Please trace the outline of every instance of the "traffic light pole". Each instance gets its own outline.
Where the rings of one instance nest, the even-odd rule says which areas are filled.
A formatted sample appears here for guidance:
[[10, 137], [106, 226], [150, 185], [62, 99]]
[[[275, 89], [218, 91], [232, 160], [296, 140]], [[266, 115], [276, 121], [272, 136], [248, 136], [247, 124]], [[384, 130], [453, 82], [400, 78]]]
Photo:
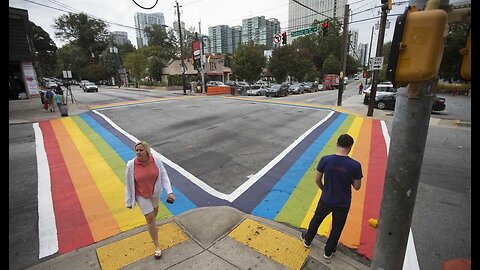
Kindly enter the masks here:
[[[413, 242], [409, 244], [409, 236], [421, 170], [426, 142], [432, 106], [432, 92], [436, 84], [437, 78], [422, 82], [409, 83], [408, 88], [398, 88], [392, 127], [386, 174], [384, 182], [383, 193], [376, 236], [376, 240], [371, 269], [384, 269], [399, 270], [416, 268], [403, 264], [408, 262], [407, 257], [413, 247]], [[372, 101], [375, 95], [372, 89]], [[383, 37], [383, 31], [379, 35]], [[416, 7], [423, 8], [421, 5]], [[416, 1], [417, 6], [419, 1]]]
[[[387, 5], [385, 2], [382, 6], [382, 11], [380, 25], [378, 38], [376, 52], [376, 57], [380, 57], [382, 56], [382, 52], [384, 40], [385, 30], [387, 15]], [[379, 75], [379, 70], [373, 70], [373, 75], [371, 83], [371, 88], [368, 107], [367, 116], [373, 116], [374, 106], [377, 88], [378, 79]], [[372, 62], [370, 58], [370, 62]], [[372, 67], [373, 69], [373, 64]]]
[[348, 33], [349, 13], [349, 4], [345, 5], [344, 19], [343, 28], [343, 48], [341, 58], [341, 74], [339, 84], [338, 96], [337, 101], [337, 106], [341, 106], [342, 104], [342, 97], [344, 89], [344, 78], [346, 71], [346, 62], [348, 50]]
[[185, 71], [186, 67], [184, 61], [184, 55], [183, 50], [184, 52], [183, 44], [183, 40], [181, 28], [180, 15], [179, 6], [177, 1], [176, 4], [178, 19], [179, 36], [180, 44], [180, 51], [182, 67], [182, 79], [183, 91], [183, 95], [187, 95], [186, 90], [186, 76]]

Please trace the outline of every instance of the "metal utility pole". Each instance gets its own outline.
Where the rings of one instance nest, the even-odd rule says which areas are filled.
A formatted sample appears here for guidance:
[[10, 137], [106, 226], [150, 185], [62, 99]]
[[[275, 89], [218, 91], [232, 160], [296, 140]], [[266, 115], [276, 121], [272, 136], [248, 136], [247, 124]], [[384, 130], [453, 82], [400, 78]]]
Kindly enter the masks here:
[[[371, 36], [370, 45], [369, 54], [368, 59], [367, 66], [370, 66], [371, 57], [371, 53], [373, 38], [374, 26], [372, 26]], [[365, 83], [365, 87], [367, 86], [368, 82], [368, 76], [366, 76], [365, 81], [366, 79]]]
[[199, 28], [200, 44], [200, 70], [202, 86], [202, 93], [204, 92], [205, 86], [205, 82], [204, 78], [205, 76], [205, 72], [203, 58], [203, 38], [201, 34], [201, 23], [199, 20]]
[[342, 97], [344, 89], [344, 78], [346, 71], [346, 62], [348, 50], [348, 33], [349, 13], [349, 4], [345, 5], [344, 19], [343, 28], [343, 48], [341, 56], [341, 70], [337, 102], [337, 106], [341, 106], [342, 104]]
[[[383, 44], [384, 40], [385, 30], [387, 15], [387, 3], [383, 3], [385, 4], [382, 4], [382, 11], [378, 38], [376, 52], [376, 57], [381, 57], [382, 55]], [[370, 97], [368, 108], [367, 116], [373, 116], [374, 105], [375, 101], [377, 86], [379, 74], [379, 70], [373, 70], [373, 75], [371, 87]]]
[[[433, 78], [423, 81], [409, 83], [408, 88], [402, 87], [398, 89], [392, 127], [386, 174], [385, 178], [374, 252], [371, 269], [386, 269], [395, 270], [408, 269], [408, 265], [404, 268], [405, 257], [417, 192], [422, 165], [432, 107], [432, 94], [438, 78]], [[422, 4], [417, 2], [417, 8], [422, 9], [426, 1]], [[372, 100], [376, 94], [372, 91]], [[377, 52], [382, 47], [380, 42]], [[437, 7], [431, 7], [438, 10], [438, 0]], [[379, 35], [383, 37], [383, 31]], [[409, 1], [412, 6], [413, 1]], [[385, 25], [382, 22], [381, 27]]]
[[178, 23], [180, 42], [181, 57], [182, 71], [182, 76], [183, 94], [186, 95], [187, 95], [186, 90], [186, 78], [185, 71], [186, 67], [184, 61], [184, 55], [183, 50], [184, 52], [183, 45], [183, 39], [181, 27], [180, 14], [178, 2], [176, 0], [176, 4], [178, 19]]

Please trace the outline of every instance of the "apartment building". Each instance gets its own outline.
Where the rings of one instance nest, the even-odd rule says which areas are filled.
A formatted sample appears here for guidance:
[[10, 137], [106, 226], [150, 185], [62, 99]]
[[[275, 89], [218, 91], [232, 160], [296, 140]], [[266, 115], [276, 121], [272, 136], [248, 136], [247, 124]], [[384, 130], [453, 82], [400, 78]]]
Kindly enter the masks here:
[[138, 13], [138, 12], [134, 14], [134, 18], [136, 31], [137, 49], [148, 45], [148, 39], [145, 34], [144, 30], [146, 26], [155, 25], [165, 25], [164, 13], [149, 13], [151, 14], [143, 13]]

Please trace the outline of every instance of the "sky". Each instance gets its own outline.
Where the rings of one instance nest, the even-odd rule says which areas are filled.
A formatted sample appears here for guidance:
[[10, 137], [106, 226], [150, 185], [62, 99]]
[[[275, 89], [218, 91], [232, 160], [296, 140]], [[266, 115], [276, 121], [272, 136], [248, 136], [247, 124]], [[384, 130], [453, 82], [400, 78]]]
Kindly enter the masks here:
[[[178, 19], [176, 11], [176, 1], [167, 0], [60, 0], [9, 0], [9, 6], [28, 10], [29, 20], [41, 27], [49, 34], [51, 38], [59, 48], [65, 44], [60, 40], [55, 38], [53, 25], [55, 19], [69, 12], [83, 12], [97, 19], [103, 20], [109, 24], [109, 31], [126, 31], [132, 44], [136, 47], [136, 40], [134, 18], [134, 12], [150, 13], [163, 12], [166, 25], [173, 27], [173, 22]], [[180, 12], [180, 20], [185, 23], [186, 30], [193, 26], [198, 32], [200, 21], [202, 34], [208, 34], [208, 27], [219, 25], [237, 26], [242, 24], [242, 19], [258, 16], [265, 16], [266, 19], [275, 18], [279, 20], [282, 29], [286, 29], [288, 25], [288, 0], [179, 0]], [[380, 0], [347, 0], [351, 11], [349, 29], [357, 29], [359, 33], [359, 43], [370, 43], [372, 35], [372, 28], [380, 19]], [[384, 42], [392, 41], [396, 16], [402, 14], [408, 5], [408, 1], [394, 0], [399, 5], [394, 5], [387, 18], [390, 23], [390, 28], [385, 31]], [[372, 44], [372, 58], [375, 54], [379, 30], [374, 30]], [[304, 0], [298, 1], [308, 6], [308, 1]], [[144, 9], [141, 6], [149, 9]]]

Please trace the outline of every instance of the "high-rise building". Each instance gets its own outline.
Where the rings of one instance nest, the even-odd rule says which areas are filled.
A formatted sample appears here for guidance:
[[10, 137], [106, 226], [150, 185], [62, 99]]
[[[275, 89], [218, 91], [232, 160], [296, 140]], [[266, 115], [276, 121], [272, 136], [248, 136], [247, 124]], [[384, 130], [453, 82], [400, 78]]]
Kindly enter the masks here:
[[360, 60], [359, 56], [356, 56], [357, 52], [357, 48], [359, 33], [357, 29], [350, 29], [349, 32], [349, 36], [348, 43], [349, 41], [348, 47], [348, 51], [350, 55], [356, 59]]
[[[181, 21], [180, 21], [180, 24], [183, 38], [187, 37], [186, 36], [186, 34], [185, 23]], [[178, 21], [174, 21], [173, 24], [173, 28], [175, 32], [179, 33], [179, 28]]]
[[236, 50], [241, 43], [242, 39], [242, 27], [240, 26], [234, 26], [230, 28], [230, 34], [228, 40], [228, 47], [227, 49], [228, 53], [234, 54], [236, 51]]
[[138, 13], [138, 12], [134, 14], [134, 18], [136, 30], [137, 48], [140, 48], [148, 45], [148, 39], [145, 34], [144, 30], [146, 26], [155, 25], [165, 25], [164, 13], [153, 13], [149, 14], [143, 13]]
[[[347, 0], [309, 0], [301, 1], [304, 5], [311, 8], [311, 10], [297, 3], [292, 0], [289, 0], [288, 31], [289, 33], [311, 27], [315, 21], [322, 21], [326, 19], [336, 18], [341, 24], [343, 21], [345, 6], [347, 4]], [[289, 44], [291, 43], [293, 39], [297, 38], [298, 37], [289, 38], [287, 39]], [[314, 10], [319, 12], [312, 11]]]
[[220, 54], [224, 54], [228, 53], [228, 46], [229, 32], [231, 37], [231, 31], [228, 25], [218, 25], [216, 26], [210, 27], [208, 28], [209, 34], [210, 43], [207, 50], [208, 53]]
[[256, 44], [266, 45], [268, 49], [274, 49], [273, 35], [280, 32], [280, 22], [274, 18], [266, 20], [264, 16], [258, 16], [242, 20], [242, 43], [248, 43], [252, 41]]
[[368, 50], [368, 45], [366, 42], [365, 44], [361, 43], [358, 45], [357, 54], [360, 58], [359, 59], [363, 66], [368, 64], [367, 58], [368, 58], [369, 51]]
[[128, 40], [128, 36], [127, 32], [121, 31], [113, 31], [112, 33], [111, 31], [112, 42], [117, 45], [125, 45], [123, 44], [131, 43], [129, 39]]

